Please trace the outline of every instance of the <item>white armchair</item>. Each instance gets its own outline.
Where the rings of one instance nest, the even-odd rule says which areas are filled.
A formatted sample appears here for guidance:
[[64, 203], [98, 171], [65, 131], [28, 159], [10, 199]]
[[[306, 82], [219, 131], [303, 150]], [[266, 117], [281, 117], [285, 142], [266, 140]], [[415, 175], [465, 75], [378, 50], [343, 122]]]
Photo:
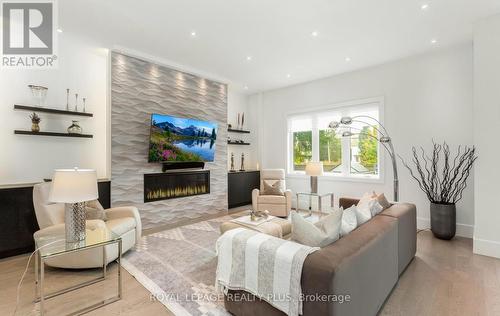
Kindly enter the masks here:
[[[140, 216], [136, 207], [117, 207], [105, 210], [106, 216], [106, 221], [100, 220], [87, 220], [87, 226], [88, 228], [105, 226], [113, 232], [121, 236], [122, 240], [122, 252], [124, 253], [130, 249], [140, 240], [142, 232], [142, 226]], [[48, 199], [51, 186], [51, 182], [36, 184], [33, 191], [33, 200], [36, 216], [40, 230], [34, 233], [34, 237], [38, 237], [61, 233], [64, 234], [64, 204], [60, 203], [51, 203]], [[103, 252], [101, 248], [93, 248], [82, 252], [72, 253], [62, 256], [51, 258], [46, 260], [46, 264], [53, 267], [73, 269], [90, 268], [102, 267], [103, 261]], [[105, 253], [107, 264], [118, 257], [118, 250], [116, 245], [107, 245]]]
[[285, 183], [285, 171], [282, 169], [266, 169], [261, 171], [260, 190], [255, 188], [252, 192], [252, 206], [254, 210], [260, 211], [267, 210], [272, 215], [282, 217], [287, 217], [291, 209], [292, 198], [292, 194], [291, 190], [285, 190], [283, 195], [263, 195], [264, 187], [264, 181], [271, 185], [278, 181], [281, 181], [282, 188], [286, 188]]

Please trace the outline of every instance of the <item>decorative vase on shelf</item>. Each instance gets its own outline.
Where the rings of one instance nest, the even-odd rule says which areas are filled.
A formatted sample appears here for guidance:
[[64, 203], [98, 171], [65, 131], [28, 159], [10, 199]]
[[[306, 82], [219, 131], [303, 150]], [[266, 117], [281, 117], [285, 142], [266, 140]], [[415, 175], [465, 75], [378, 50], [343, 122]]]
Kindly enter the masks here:
[[80, 125], [79, 126], [79, 121], [72, 120], [72, 125], [69, 126], [67, 130], [69, 134], [82, 134], [82, 130], [83, 131]]
[[32, 132], [39, 132], [40, 130], [39, 123], [41, 122], [41, 118], [36, 113], [32, 113], [30, 116], [32, 124], [31, 129]]
[[40, 130], [39, 124], [37, 123], [32, 123], [32, 127], [31, 128], [32, 132], [39, 132]]
[[48, 90], [48, 88], [43, 86], [33, 85], [28, 85], [32, 93], [32, 95], [35, 99], [38, 107], [42, 107], [45, 106], [45, 102]]

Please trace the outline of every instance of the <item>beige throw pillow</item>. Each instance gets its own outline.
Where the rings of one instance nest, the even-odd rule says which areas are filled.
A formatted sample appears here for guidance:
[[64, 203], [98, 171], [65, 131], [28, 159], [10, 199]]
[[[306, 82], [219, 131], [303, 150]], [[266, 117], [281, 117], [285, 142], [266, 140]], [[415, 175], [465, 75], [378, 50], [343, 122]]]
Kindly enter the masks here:
[[301, 244], [313, 247], [324, 247], [334, 242], [339, 239], [342, 220], [342, 210], [337, 210], [331, 214], [322, 218], [321, 220], [314, 224], [308, 221], [296, 212], [292, 212], [291, 216], [292, 226], [292, 234], [291, 239]]
[[263, 181], [264, 187], [264, 191], [260, 194], [265, 195], [284, 195], [284, 191], [282, 187], [282, 183], [279, 179], [272, 184], [272, 185], [267, 182], [269, 181]]
[[98, 200], [92, 200], [94, 201], [89, 201], [85, 203], [86, 213], [86, 219], [89, 220], [101, 220], [105, 221], [106, 219], [106, 214], [104, 209]]
[[378, 202], [382, 207], [383, 209], [381, 210], [384, 210], [392, 206], [390, 202], [386, 198], [384, 193], [382, 193], [378, 195], [377, 196], [375, 192], [374, 193]]

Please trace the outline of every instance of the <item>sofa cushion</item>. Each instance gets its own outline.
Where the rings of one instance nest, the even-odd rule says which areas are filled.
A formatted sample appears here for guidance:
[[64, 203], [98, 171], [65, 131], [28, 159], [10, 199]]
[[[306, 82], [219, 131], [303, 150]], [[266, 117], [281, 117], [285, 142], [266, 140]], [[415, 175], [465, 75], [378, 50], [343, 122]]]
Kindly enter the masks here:
[[109, 229], [114, 233], [121, 236], [122, 235], [136, 228], [136, 222], [134, 218], [130, 217], [122, 217], [124, 218], [120, 218], [109, 220], [106, 223], [107, 228]]
[[260, 197], [259, 195], [258, 202], [260, 204], [282, 204], [286, 203], [286, 199], [285, 196], [281, 195], [261, 195]]

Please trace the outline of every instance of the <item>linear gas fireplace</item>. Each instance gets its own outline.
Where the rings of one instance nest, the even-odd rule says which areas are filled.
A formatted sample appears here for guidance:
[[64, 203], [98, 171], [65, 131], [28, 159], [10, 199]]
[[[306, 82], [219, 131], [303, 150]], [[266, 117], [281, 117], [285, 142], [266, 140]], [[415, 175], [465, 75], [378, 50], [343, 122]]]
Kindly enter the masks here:
[[144, 202], [150, 202], [162, 200], [198, 195], [210, 193], [210, 170], [205, 170], [202, 171], [162, 173], [150, 174], [144, 174]]

